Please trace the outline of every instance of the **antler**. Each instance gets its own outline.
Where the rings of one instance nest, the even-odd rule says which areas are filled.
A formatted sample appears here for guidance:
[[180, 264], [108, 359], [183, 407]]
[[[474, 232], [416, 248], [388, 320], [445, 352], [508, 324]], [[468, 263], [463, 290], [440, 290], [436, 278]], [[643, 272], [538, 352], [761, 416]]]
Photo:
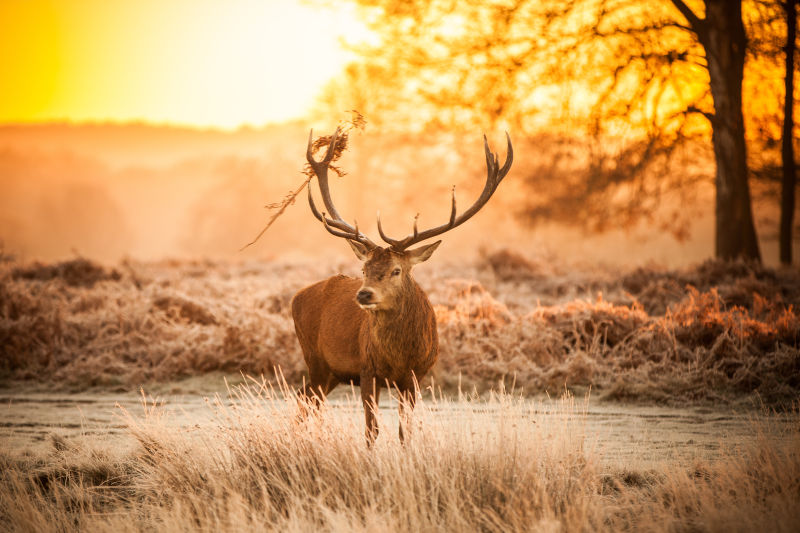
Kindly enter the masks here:
[[502, 168], [499, 167], [498, 156], [490, 151], [487, 140], [484, 134], [484, 143], [487, 168], [487, 177], [485, 186], [481, 194], [474, 204], [457, 217], [455, 193], [455, 186], [452, 190], [451, 212], [449, 221], [439, 226], [420, 232], [417, 227], [417, 215], [414, 220], [413, 233], [402, 239], [392, 239], [383, 232], [380, 219], [380, 213], [378, 213], [378, 230], [382, 239], [396, 251], [401, 251], [412, 245], [444, 233], [460, 225], [477, 213], [489, 200], [509, 170], [513, 161], [513, 149], [509, 134], [506, 131], [507, 143], [507, 155], [506, 160]]
[[337, 128], [330, 140], [325, 155], [321, 161], [315, 161], [312, 152], [313, 129], [310, 131], [306, 157], [317, 178], [322, 198], [326, 209], [333, 218], [328, 218], [325, 213], [320, 213], [314, 202], [310, 185], [308, 189], [308, 197], [309, 205], [314, 216], [322, 222], [328, 232], [336, 236], [359, 242], [371, 249], [378, 247], [369, 238], [359, 232], [357, 221], [354, 227], [342, 219], [331, 198], [327, 173], [329, 164], [334, 156], [336, 143], [341, 129]]
[[[509, 134], [506, 131], [507, 143], [507, 154], [505, 164], [500, 168], [497, 154], [490, 151], [487, 139], [484, 134], [484, 144], [487, 168], [487, 179], [483, 190], [477, 201], [459, 216], [457, 216], [455, 193], [455, 186], [452, 190], [451, 211], [449, 221], [439, 226], [419, 232], [417, 225], [418, 214], [414, 217], [413, 233], [402, 239], [392, 239], [383, 232], [379, 211], [377, 218], [378, 231], [382, 239], [395, 251], [402, 251], [412, 245], [444, 233], [460, 225], [477, 213], [489, 200], [511, 167], [513, 160], [513, 149]], [[378, 247], [369, 238], [359, 232], [357, 223], [353, 226], [346, 222], [341, 216], [332, 201], [328, 181], [328, 167], [335, 153], [335, 148], [340, 131], [338, 127], [330, 139], [325, 155], [321, 161], [316, 161], [312, 154], [313, 129], [310, 133], [306, 157], [317, 178], [324, 205], [332, 218], [328, 218], [325, 213], [321, 213], [315, 205], [310, 186], [308, 192], [309, 205], [314, 216], [322, 222], [328, 232], [336, 236], [359, 242], [371, 249]]]

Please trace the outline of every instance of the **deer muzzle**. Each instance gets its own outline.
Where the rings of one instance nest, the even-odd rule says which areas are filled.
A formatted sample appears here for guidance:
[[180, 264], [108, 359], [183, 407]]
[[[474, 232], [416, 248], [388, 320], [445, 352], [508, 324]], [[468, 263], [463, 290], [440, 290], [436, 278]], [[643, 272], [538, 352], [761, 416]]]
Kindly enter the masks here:
[[362, 289], [357, 292], [356, 299], [357, 303], [364, 309], [372, 309], [377, 306], [377, 302], [374, 301], [374, 292], [370, 289]]

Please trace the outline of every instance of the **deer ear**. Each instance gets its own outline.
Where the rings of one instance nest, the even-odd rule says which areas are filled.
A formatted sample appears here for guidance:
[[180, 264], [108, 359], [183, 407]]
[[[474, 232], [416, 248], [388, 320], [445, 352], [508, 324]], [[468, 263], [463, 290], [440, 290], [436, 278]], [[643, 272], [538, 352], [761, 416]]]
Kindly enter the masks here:
[[441, 243], [443, 241], [439, 240], [431, 244], [422, 246], [408, 251], [406, 252], [411, 264], [414, 265], [425, 261], [430, 258], [433, 253]]
[[359, 242], [347, 239], [347, 241], [357, 257], [362, 261], [368, 260], [369, 250], [366, 246]]

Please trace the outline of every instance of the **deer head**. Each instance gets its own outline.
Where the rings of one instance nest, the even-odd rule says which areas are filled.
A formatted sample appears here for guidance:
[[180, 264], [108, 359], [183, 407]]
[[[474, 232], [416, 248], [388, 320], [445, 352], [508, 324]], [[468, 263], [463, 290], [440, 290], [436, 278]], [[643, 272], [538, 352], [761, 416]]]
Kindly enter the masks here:
[[380, 247], [358, 230], [358, 224], [351, 225], [342, 218], [331, 199], [327, 171], [334, 154], [339, 132], [338, 127], [330, 139], [325, 155], [321, 161], [315, 161], [312, 152], [313, 129], [310, 133], [306, 157], [318, 180], [320, 191], [327, 213], [318, 211], [309, 185], [308, 194], [309, 205], [313, 214], [332, 235], [346, 239], [358, 258], [364, 262], [363, 273], [363, 283], [356, 297], [358, 304], [368, 311], [388, 310], [396, 307], [398, 299], [405, 293], [412, 281], [411, 273], [414, 266], [427, 260], [441, 243], [441, 240], [412, 249], [407, 249], [413, 245], [440, 235], [460, 225], [477, 213], [487, 202], [510, 169], [513, 159], [513, 148], [507, 132], [507, 156], [504, 165], [500, 168], [497, 155], [491, 152], [484, 134], [484, 144], [487, 167], [487, 177], [483, 191], [474, 204], [461, 214], [457, 216], [455, 186], [452, 190], [449, 222], [420, 232], [415, 217], [411, 234], [401, 239], [390, 238], [384, 233], [378, 212], [377, 223], [380, 236], [388, 246]]
[[412, 283], [412, 267], [427, 260], [442, 242], [438, 241], [411, 250], [395, 251], [389, 247], [385, 248], [377, 247], [371, 250], [359, 242], [347, 240], [351, 247], [358, 258], [365, 262], [362, 269], [363, 283], [356, 296], [356, 301], [363, 309], [371, 311], [384, 311], [399, 308], [398, 300], [410, 291]]

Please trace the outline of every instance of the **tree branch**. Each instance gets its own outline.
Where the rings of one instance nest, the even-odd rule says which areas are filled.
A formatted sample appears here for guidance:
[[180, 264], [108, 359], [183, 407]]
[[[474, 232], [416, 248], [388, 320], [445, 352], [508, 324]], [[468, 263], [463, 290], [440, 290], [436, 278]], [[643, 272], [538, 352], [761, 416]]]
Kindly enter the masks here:
[[699, 18], [683, 0], [671, 0], [672, 3], [687, 20], [692, 28], [699, 36], [701, 32], [705, 33], [705, 19]]

